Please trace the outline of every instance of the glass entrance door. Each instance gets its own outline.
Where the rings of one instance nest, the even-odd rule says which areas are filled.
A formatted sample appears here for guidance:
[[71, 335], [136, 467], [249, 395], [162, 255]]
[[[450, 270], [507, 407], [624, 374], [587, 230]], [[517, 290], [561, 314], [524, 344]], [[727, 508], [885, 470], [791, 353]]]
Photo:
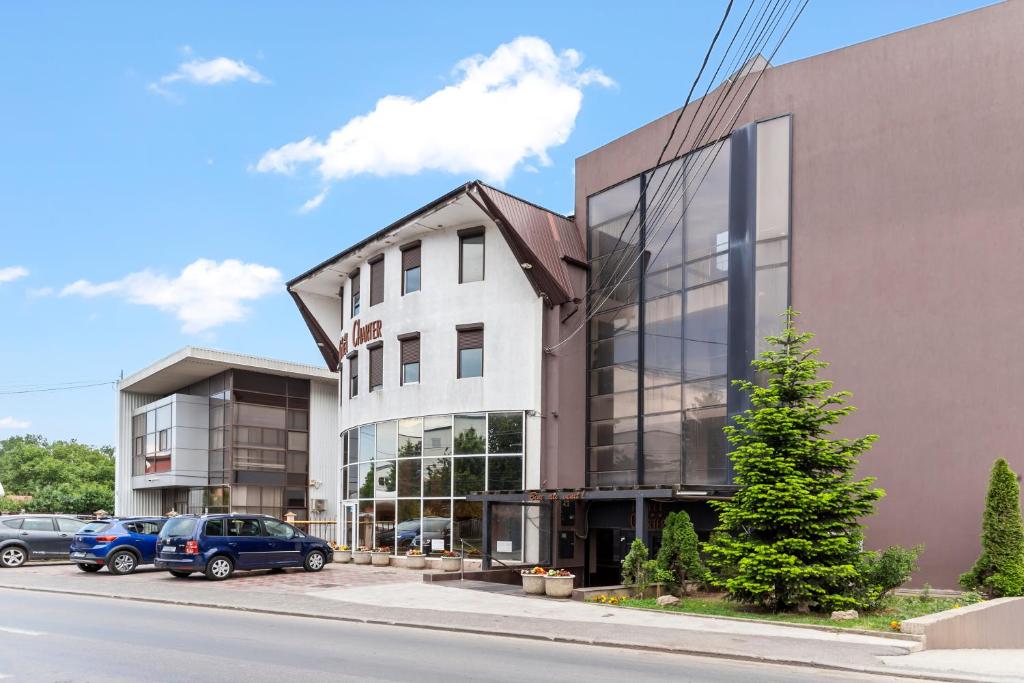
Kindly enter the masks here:
[[355, 503], [345, 503], [343, 506], [343, 518], [341, 521], [341, 545], [347, 545], [354, 550], [357, 545], [357, 531], [356, 526], [358, 517]]

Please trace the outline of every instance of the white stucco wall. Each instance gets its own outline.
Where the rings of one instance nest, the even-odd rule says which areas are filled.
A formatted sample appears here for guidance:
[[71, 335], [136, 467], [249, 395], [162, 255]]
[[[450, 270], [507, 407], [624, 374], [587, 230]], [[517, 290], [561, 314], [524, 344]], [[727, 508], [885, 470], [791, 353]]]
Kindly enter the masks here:
[[[495, 225], [485, 224], [485, 280], [459, 284], [459, 229], [481, 224], [477, 223], [451, 227], [421, 238], [421, 291], [401, 296], [401, 242], [376, 252], [366, 251], [367, 260], [385, 253], [385, 301], [370, 307], [370, 270], [365, 261], [360, 265], [362, 311], [357, 318], [361, 324], [381, 320], [384, 346], [384, 387], [373, 392], [368, 391], [369, 355], [364, 344], [357, 348], [359, 368], [359, 395], [352, 400], [347, 396], [348, 360], [344, 360], [340, 379], [344, 396], [341, 413], [341, 429], [396, 418], [446, 413], [502, 410], [541, 410], [541, 338], [543, 305]], [[457, 379], [456, 324], [484, 323], [484, 377]], [[396, 336], [411, 332], [420, 332], [421, 379], [419, 384], [400, 386], [400, 346]], [[328, 331], [337, 343], [346, 331], [352, 340], [352, 321], [349, 304], [351, 281], [345, 282], [342, 328]]]

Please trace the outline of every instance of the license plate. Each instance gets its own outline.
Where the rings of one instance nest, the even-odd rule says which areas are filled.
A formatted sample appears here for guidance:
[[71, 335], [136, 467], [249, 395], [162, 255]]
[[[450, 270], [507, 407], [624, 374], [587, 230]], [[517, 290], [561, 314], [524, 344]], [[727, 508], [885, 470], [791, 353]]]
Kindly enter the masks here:
[[166, 545], [162, 547], [162, 552], [168, 552], [172, 553], [176, 551], [178, 546]]
[[86, 553], [82, 552], [73, 552], [72, 554], [71, 552], [71, 557], [77, 558], [80, 557], [84, 557]]

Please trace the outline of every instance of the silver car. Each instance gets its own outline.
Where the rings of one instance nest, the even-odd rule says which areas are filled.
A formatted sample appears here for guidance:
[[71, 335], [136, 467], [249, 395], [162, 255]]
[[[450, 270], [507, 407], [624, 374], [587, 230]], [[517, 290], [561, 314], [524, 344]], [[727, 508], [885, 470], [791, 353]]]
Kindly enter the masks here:
[[0, 567], [11, 568], [20, 566], [29, 560], [68, 558], [74, 535], [87, 523], [74, 517], [61, 515], [26, 514], [24, 515], [0, 516]]

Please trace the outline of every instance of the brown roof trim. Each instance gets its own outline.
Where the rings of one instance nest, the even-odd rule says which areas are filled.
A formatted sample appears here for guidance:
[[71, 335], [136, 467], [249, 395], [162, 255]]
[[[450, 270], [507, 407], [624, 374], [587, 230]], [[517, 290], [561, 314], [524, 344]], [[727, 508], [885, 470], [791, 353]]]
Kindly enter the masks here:
[[339, 353], [333, 342], [321, 327], [297, 293], [290, 291], [289, 292], [299, 309], [304, 321], [314, 338], [329, 369], [335, 372], [339, 370], [340, 360]]
[[476, 323], [472, 323], [456, 325], [456, 330], [461, 332], [462, 331], [469, 331], [476, 330], [484, 328], [484, 322], [478, 322]]
[[419, 248], [421, 245], [421, 240], [417, 240], [411, 241], [400, 246], [399, 245], [399, 250], [403, 252], [410, 249]]

